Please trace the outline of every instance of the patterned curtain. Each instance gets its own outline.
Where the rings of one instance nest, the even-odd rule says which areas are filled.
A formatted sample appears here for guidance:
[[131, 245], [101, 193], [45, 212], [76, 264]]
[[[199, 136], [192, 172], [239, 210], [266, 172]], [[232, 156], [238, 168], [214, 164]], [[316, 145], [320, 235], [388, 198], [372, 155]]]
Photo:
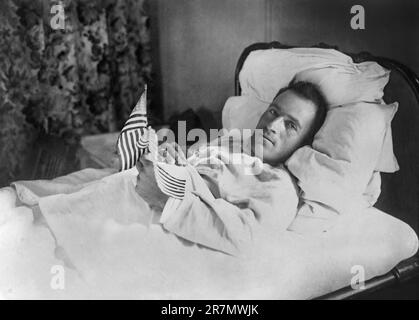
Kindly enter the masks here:
[[[12, 180], [19, 175], [27, 148], [40, 131], [68, 139], [78, 139], [81, 135], [108, 132], [120, 129], [140, 95], [144, 84], [150, 81], [151, 67], [149, 28], [148, 18], [145, 11], [146, 0], [0, 0], [0, 181]], [[54, 15], [50, 9], [55, 5], [61, 5], [65, 16], [64, 30], [53, 28], [51, 22]]]

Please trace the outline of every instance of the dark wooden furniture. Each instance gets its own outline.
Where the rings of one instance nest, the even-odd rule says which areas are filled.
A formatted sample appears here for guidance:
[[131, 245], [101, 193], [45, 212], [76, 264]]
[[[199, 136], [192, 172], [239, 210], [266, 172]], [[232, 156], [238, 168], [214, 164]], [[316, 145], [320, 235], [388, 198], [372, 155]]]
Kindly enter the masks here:
[[[392, 128], [394, 151], [400, 166], [400, 170], [392, 174], [382, 173], [382, 191], [379, 199], [375, 206], [379, 209], [406, 222], [419, 234], [419, 80], [417, 76], [410, 68], [395, 60], [383, 57], [378, 57], [366, 52], [355, 54], [346, 53], [356, 62], [375, 61], [387, 69], [391, 70], [390, 80], [385, 89], [384, 100], [388, 102], [399, 101], [399, 109], [392, 123]], [[320, 299], [347, 299], [356, 298], [366, 294], [381, 291], [392, 286], [399, 286], [419, 276], [419, 256], [417, 255], [400, 263], [390, 272], [382, 276], [377, 277], [366, 282], [366, 288], [361, 291], [347, 287], [318, 298]], [[275, 48], [281, 49], [294, 48], [276, 41], [268, 43], [255, 43], [244, 49], [238, 60], [235, 72], [235, 94], [240, 96], [241, 90], [239, 79], [239, 74], [248, 55], [253, 51]], [[323, 44], [319, 44], [312, 47], [337, 49], [339, 48]]]

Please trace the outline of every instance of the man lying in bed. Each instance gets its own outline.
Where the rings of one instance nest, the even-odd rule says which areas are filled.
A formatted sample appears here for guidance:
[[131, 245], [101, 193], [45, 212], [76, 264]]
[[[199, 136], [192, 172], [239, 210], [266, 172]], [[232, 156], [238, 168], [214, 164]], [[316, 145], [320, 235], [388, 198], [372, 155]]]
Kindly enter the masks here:
[[[276, 236], [288, 228], [297, 213], [298, 199], [298, 190], [291, 176], [282, 164], [301, 146], [311, 144], [315, 134], [323, 124], [326, 114], [326, 101], [323, 95], [315, 85], [305, 82], [296, 82], [280, 90], [260, 119], [256, 127], [263, 132], [263, 139], [252, 139], [251, 147], [240, 154], [241, 161], [230, 161], [229, 152], [223, 143], [212, 143], [202, 148], [187, 160], [180, 148], [175, 145], [165, 144], [159, 150], [169, 164], [175, 162], [180, 165], [192, 164], [211, 191], [212, 197], [201, 190], [195, 190], [187, 194], [178, 208], [163, 223], [164, 228], [185, 239], [231, 254], [238, 254], [259, 235], [266, 237]], [[136, 189], [138, 194], [152, 206], [162, 209], [169, 198], [158, 189], [152, 162], [142, 156], [136, 165], [139, 171]], [[249, 174], [245, 169], [253, 168], [257, 162], [262, 163], [259, 174]]]

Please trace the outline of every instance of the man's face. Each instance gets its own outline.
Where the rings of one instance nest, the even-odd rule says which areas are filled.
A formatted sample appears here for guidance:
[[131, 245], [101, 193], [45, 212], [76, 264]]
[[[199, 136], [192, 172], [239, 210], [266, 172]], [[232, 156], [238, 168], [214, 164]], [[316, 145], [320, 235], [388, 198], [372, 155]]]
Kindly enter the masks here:
[[299, 96], [290, 89], [278, 95], [260, 118], [256, 128], [263, 130], [263, 136], [262, 143], [258, 144], [251, 149], [257, 155], [263, 155], [263, 161], [274, 166], [284, 162], [300, 147], [312, 133], [317, 110], [317, 106], [311, 101]]

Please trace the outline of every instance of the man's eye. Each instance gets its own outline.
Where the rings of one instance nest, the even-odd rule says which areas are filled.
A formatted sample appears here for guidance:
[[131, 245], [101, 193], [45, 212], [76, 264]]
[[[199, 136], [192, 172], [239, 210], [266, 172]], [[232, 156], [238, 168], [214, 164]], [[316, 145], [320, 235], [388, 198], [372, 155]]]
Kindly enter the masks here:
[[297, 129], [296, 125], [292, 122], [290, 121], [288, 121], [287, 124], [286, 123], [288, 129], [292, 129], [292, 130], [296, 131]]
[[277, 113], [275, 109], [271, 109], [270, 108], [269, 113], [273, 115], [277, 115]]

